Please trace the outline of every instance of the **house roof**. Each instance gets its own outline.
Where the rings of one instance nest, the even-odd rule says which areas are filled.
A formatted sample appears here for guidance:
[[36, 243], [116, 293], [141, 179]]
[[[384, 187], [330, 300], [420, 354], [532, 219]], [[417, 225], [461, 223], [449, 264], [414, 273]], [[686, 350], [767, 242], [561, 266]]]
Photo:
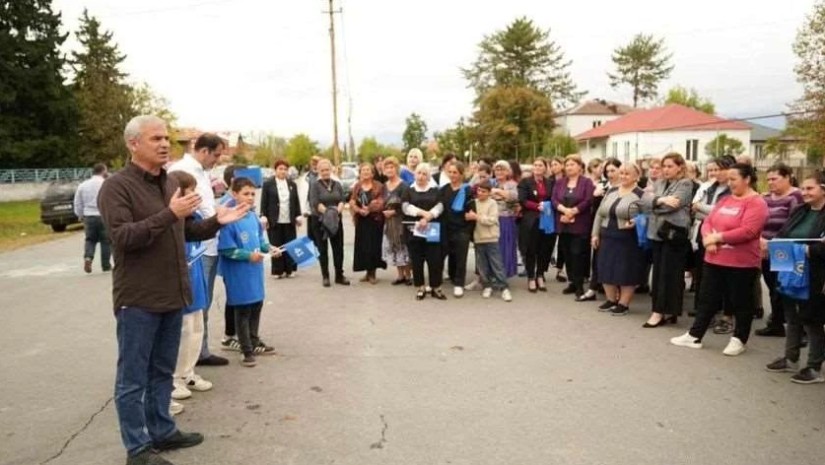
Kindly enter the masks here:
[[797, 141], [798, 138], [788, 135], [783, 134], [783, 131], [778, 129], [753, 123], [748, 123], [752, 127], [751, 136], [751, 142], [764, 142], [772, 138], [778, 138], [782, 141], [788, 142]]
[[645, 110], [638, 110], [614, 120], [575, 136], [576, 140], [581, 140], [605, 138], [617, 134], [637, 132], [650, 132], [680, 130], [706, 131], [729, 130], [750, 130], [751, 126], [742, 122], [725, 119], [677, 104], [671, 104], [666, 106]]
[[595, 99], [582, 102], [572, 108], [562, 112], [561, 116], [572, 115], [623, 115], [631, 112], [635, 110], [633, 107], [624, 104], [608, 101], [601, 99]]

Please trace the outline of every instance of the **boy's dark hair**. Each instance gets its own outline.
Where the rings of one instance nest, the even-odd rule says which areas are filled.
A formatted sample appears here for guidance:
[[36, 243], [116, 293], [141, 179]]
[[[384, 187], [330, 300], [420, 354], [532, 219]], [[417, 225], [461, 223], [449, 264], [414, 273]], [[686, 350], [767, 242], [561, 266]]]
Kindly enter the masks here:
[[236, 178], [232, 181], [231, 190], [236, 193], [241, 191], [245, 187], [252, 187], [254, 190], [256, 187], [253, 181], [249, 178], [239, 177], [241, 178]]
[[197, 185], [196, 179], [190, 174], [186, 172], [182, 171], [175, 171], [168, 173], [168, 177], [169, 176], [177, 181], [182, 193], [190, 189], [195, 189]]
[[241, 170], [246, 168], [246, 165], [239, 165], [233, 164], [227, 166], [224, 171], [223, 176], [224, 183], [228, 186], [231, 186], [234, 178], [234, 174], [236, 170]]
[[199, 151], [205, 147], [211, 153], [215, 152], [219, 148], [225, 148], [225, 143], [221, 138], [215, 134], [209, 133], [204, 133], [199, 136], [196, 140], [194, 147], [194, 151]]
[[107, 166], [103, 163], [98, 163], [93, 166], [93, 167], [92, 171], [94, 175], [101, 175], [107, 171]]
[[479, 190], [491, 191], [492, 187], [492, 185], [489, 180], [484, 180], [486, 181], [481, 182], [476, 185], [476, 189]]

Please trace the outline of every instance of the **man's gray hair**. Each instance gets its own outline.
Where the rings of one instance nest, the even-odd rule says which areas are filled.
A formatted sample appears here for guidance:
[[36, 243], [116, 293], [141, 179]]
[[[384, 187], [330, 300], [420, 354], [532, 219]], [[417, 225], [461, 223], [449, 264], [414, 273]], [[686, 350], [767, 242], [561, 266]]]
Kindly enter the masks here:
[[146, 125], [158, 123], [166, 126], [166, 122], [160, 117], [153, 115], [140, 115], [131, 119], [127, 124], [124, 131], [124, 140], [128, 147], [129, 141], [140, 137], [142, 130]]

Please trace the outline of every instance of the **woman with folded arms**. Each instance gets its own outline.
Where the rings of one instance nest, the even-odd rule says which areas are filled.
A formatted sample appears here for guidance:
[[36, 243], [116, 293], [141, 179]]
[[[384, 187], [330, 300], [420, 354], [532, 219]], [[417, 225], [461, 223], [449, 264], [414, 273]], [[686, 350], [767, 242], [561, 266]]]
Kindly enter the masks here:
[[539, 228], [540, 218], [545, 208], [552, 208], [551, 199], [553, 188], [553, 179], [547, 176], [547, 164], [543, 158], [538, 158], [533, 162], [532, 175], [522, 180], [518, 185], [518, 196], [522, 211], [522, 216], [519, 226], [519, 246], [527, 275], [529, 292], [543, 291], [547, 290], [544, 277], [539, 270], [547, 269], [554, 244], [554, 235], [546, 234]]
[[[430, 164], [422, 163], [415, 168], [415, 181], [410, 188], [404, 194], [402, 200], [402, 209], [405, 215], [407, 244], [412, 266], [414, 284], [417, 288], [416, 299], [423, 300], [426, 296], [428, 291], [435, 299], [446, 300], [445, 296], [440, 288], [443, 280], [443, 262], [441, 238], [436, 242], [429, 241], [425, 238], [417, 236], [412, 232], [416, 229], [420, 232], [426, 231], [430, 223], [438, 223], [444, 208], [438, 188], [432, 184], [430, 169]], [[425, 287], [424, 270], [425, 262], [428, 268], [429, 288]]]
[[355, 233], [353, 263], [353, 272], [366, 271], [365, 276], [359, 281], [377, 284], [376, 270], [380, 268], [385, 269], [387, 264], [382, 260], [382, 253], [381, 248], [384, 224], [384, 188], [382, 184], [374, 179], [374, 173], [373, 166], [367, 162], [360, 165], [359, 182], [353, 186], [350, 201], [350, 211], [355, 223]]
[[750, 165], [736, 163], [729, 170], [728, 179], [731, 195], [721, 198], [704, 222], [701, 230], [705, 251], [703, 275], [704, 279], [699, 291], [699, 305], [696, 318], [690, 330], [681, 336], [671, 339], [671, 344], [693, 348], [702, 348], [702, 340], [716, 313], [729, 301], [735, 317], [735, 331], [723, 353], [729, 356], [737, 356], [745, 351], [756, 307], [755, 295], [752, 290], [761, 273], [761, 260], [760, 241], [762, 229], [768, 217], [767, 205], [761, 196], [755, 191], [757, 179], [755, 169]]

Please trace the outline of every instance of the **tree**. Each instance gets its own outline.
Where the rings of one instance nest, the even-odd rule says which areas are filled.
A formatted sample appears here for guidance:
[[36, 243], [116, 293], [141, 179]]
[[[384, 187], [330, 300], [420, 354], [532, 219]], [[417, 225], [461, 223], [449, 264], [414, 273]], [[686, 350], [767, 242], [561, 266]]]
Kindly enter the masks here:
[[504, 29], [485, 36], [478, 45], [479, 53], [475, 62], [468, 68], [461, 71], [476, 93], [476, 103], [480, 102], [491, 89], [498, 86], [525, 87], [534, 89], [550, 99], [558, 109], [577, 103], [586, 92], [578, 92], [568, 69], [572, 62], [566, 59], [559, 45], [550, 39], [550, 29], [542, 30], [524, 16], [515, 20]]
[[474, 120], [477, 125], [477, 135], [482, 149], [487, 153], [497, 157], [521, 159], [525, 156], [534, 156], [539, 154], [554, 125], [552, 104], [548, 97], [537, 90], [527, 87], [496, 87], [486, 93], [474, 115]]
[[764, 148], [764, 156], [773, 156], [781, 161], [785, 161], [793, 148], [792, 144], [782, 141], [781, 137], [772, 137], [767, 139]]
[[[158, 94], [146, 83], [142, 82], [135, 85], [129, 85], [131, 107], [133, 115], [155, 115], [166, 121], [170, 139], [174, 141], [178, 135], [177, 120], [177, 115], [171, 110], [169, 101], [164, 97]], [[173, 159], [180, 158], [183, 154], [183, 147], [177, 144], [172, 144], [171, 149], [171, 155]], [[120, 164], [113, 161], [112, 166], [117, 166]], [[127, 157], [124, 155], [123, 162], [127, 161]]]
[[0, 168], [10, 168], [62, 166], [78, 166], [75, 157], [77, 108], [73, 95], [65, 84], [61, 71], [66, 67], [66, 60], [60, 49], [67, 36], [59, 31], [61, 24], [60, 15], [53, 13], [50, 0], [0, 0]]
[[110, 31], [102, 31], [100, 22], [84, 10], [76, 36], [82, 50], [73, 52], [71, 62], [75, 75], [72, 87], [80, 109], [79, 125], [79, 157], [83, 164], [87, 165], [99, 162], [110, 163], [124, 158], [126, 151], [122, 137], [123, 129], [128, 121], [136, 114], [133, 104], [133, 90], [125, 83], [126, 74], [119, 69], [126, 57], [120, 53]]
[[406, 120], [405, 124], [406, 124], [402, 137], [405, 152], [413, 148], [420, 148], [426, 140], [427, 126], [426, 122], [417, 113], [412, 113]]
[[466, 160], [466, 156], [470, 151], [475, 138], [474, 128], [466, 123], [462, 116], [453, 128], [449, 128], [442, 132], [437, 132], [433, 134], [438, 144], [439, 154], [454, 153], [459, 159]]
[[822, 163], [822, 155], [825, 151], [825, 1], [820, 0], [814, 6], [813, 12], [809, 15], [799, 32], [793, 45], [793, 50], [799, 59], [794, 69], [797, 76], [797, 80], [803, 87], [803, 96], [791, 105], [792, 111], [801, 113], [789, 118], [789, 132], [801, 138], [807, 145], [806, 150], [809, 162]]
[[667, 54], [663, 39], [655, 40], [652, 35], [637, 34], [629, 44], [614, 50], [612, 59], [616, 66], [616, 74], [608, 73], [611, 87], [616, 88], [625, 84], [630, 85], [633, 90], [633, 104], [634, 108], [638, 106], [639, 102], [655, 98], [658, 92], [658, 86], [661, 81], [669, 77], [674, 67], [670, 62], [673, 54]]
[[317, 143], [313, 141], [305, 134], [299, 134], [292, 137], [288, 142], [285, 148], [285, 156], [287, 161], [293, 166], [300, 167], [308, 165], [312, 156], [318, 153], [319, 149]]
[[715, 105], [708, 99], [700, 97], [697, 91], [691, 87], [690, 89], [680, 86], [675, 86], [669, 90], [664, 102], [666, 104], [678, 104], [698, 110], [712, 115], [715, 114]]
[[287, 143], [286, 139], [269, 134], [261, 139], [255, 148], [253, 154], [253, 163], [259, 166], [271, 166], [275, 160], [285, 158]]
[[721, 134], [706, 144], [704, 149], [706, 154], [711, 157], [719, 157], [725, 155], [736, 157], [744, 152], [744, 147], [743, 142], [735, 138], [730, 137], [725, 134]]
[[555, 134], [547, 140], [543, 147], [543, 154], [547, 156], [556, 157], [563, 157], [572, 154], [578, 153], [579, 149], [578, 142], [571, 136], [564, 134]]

